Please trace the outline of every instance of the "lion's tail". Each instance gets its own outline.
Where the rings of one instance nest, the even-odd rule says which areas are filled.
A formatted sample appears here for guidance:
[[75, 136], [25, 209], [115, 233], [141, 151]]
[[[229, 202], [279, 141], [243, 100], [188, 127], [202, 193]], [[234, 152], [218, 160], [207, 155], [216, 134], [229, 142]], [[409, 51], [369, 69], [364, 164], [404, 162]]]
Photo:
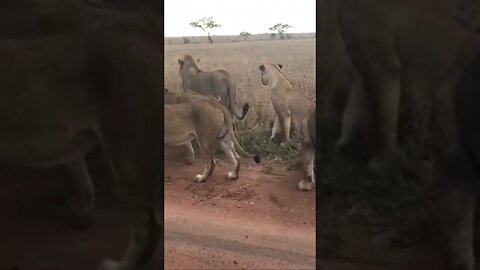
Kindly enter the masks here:
[[243, 120], [243, 119], [246, 115], [249, 109], [249, 103], [245, 103], [243, 107], [244, 108], [240, 108], [238, 104], [236, 102], [236, 86], [232, 78], [231, 80], [226, 80], [227, 86], [227, 93], [230, 111], [231, 109], [233, 113], [239, 120]]
[[244, 149], [238, 141], [236, 134], [234, 130], [234, 125], [233, 120], [230, 114], [226, 108], [221, 104], [219, 103], [215, 103], [217, 106], [222, 112], [227, 123], [228, 130], [235, 145], [235, 146], [240, 153], [241, 154], [247, 157], [253, 158], [256, 163], [259, 163], [261, 159], [259, 155], [257, 154], [253, 154], [249, 153], [245, 150]]

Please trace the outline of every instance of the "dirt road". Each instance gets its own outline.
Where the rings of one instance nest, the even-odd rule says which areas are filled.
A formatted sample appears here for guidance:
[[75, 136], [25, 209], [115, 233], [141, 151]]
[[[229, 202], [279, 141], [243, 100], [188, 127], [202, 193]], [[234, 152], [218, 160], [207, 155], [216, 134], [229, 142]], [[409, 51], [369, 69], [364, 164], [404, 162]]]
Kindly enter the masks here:
[[[239, 181], [228, 181], [224, 179], [227, 169], [225, 163], [220, 163], [209, 181], [199, 184], [192, 181], [194, 175], [201, 170], [202, 165], [198, 162], [192, 166], [184, 166], [180, 154], [166, 155], [165, 228], [165, 256], [158, 249], [147, 269], [161, 269], [163, 255], [167, 269], [183, 268], [208, 269], [242, 268], [315, 269], [315, 192], [297, 192], [296, 183], [301, 175], [300, 171], [286, 172], [276, 169], [266, 172], [264, 166], [243, 160]], [[120, 259], [126, 245], [129, 228], [117, 208], [111, 175], [92, 171], [96, 192], [96, 213], [94, 225], [86, 230], [76, 230], [68, 225], [68, 213], [62, 193], [65, 174], [57, 168], [44, 169], [0, 170], [0, 212], [2, 216], [0, 224], [0, 270], [76, 270], [95, 269], [105, 257]]]
[[[116, 197], [112, 189], [113, 184], [111, 176], [93, 175], [96, 192], [96, 209], [95, 222], [92, 227], [84, 230], [73, 229], [68, 223], [68, 210], [65, 205], [63, 194], [63, 181], [66, 176], [57, 168], [49, 169], [24, 169], [20, 171], [0, 170], [0, 270], [95, 270], [105, 257], [118, 259], [122, 256], [128, 240], [129, 227], [116, 206]], [[158, 248], [147, 270], [161, 269], [163, 253]]]
[[204, 183], [194, 183], [192, 178], [203, 170], [203, 166], [198, 159], [194, 165], [186, 166], [183, 161], [181, 149], [171, 148], [166, 150], [165, 165], [165, 269], [315, 269], [315, 192], [301, 192], [296, 189], [296, 184], [302, 175], [301, 171], [286, 172], [278, 168], [272, 169], [248, 160], [242, 160], [239, 180], [234, 181], [225, 179], [229, 166], [224, 162], [219, 161], [213, 175]]

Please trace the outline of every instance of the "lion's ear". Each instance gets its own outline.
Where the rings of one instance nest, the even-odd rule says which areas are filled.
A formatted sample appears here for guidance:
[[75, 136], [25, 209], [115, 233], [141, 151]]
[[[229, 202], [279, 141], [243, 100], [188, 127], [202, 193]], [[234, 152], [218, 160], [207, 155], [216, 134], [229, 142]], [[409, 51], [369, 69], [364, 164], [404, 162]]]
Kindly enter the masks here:
[[183, 62], [184, 64], [183, 60], [179, 59], [178, 60], [178, 65], [179, 63], [180, 67], [183, 67]]
[[259, 67], [260, 70], [263, 71], [265, 70], [265, 67], [262, 63]]
[[283, 65], [279, 64], [276, 65], [280, 68], [278, 69], [282, 69], [283, 67]]

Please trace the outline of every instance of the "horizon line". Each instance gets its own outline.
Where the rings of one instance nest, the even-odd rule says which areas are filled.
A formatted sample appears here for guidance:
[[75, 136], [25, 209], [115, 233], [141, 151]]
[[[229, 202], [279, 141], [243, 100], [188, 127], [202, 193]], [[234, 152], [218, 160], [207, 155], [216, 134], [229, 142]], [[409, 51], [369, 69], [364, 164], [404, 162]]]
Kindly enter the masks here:
[[[182, 35], [180, 36], [164, 36], [164, 38], [173, 38], [190, 37], [207, 37], [207, 35]], [[288, 33], [284, 33], [287, 34], [316, 34], [316, 32], [290, 32]], [[226, 34], [222, 35], [209, 35], [212, 37], [232, 36], [239, 36], [239, 34]], [[251, 34], [251, 36], [257, 35], [274, 34], [279, 34], [277, 33], [271, 33], [265, 32], [267, 33], [263, 33]]]

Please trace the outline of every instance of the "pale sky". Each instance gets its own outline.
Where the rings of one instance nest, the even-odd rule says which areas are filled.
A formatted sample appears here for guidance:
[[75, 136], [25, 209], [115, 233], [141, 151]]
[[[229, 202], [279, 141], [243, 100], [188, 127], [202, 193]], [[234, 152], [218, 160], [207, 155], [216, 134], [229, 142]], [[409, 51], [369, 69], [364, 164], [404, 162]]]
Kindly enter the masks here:
[[164, 3], [164, 31], [165, 37], [186, 36], [200, 36], [207, 35], [199, 28], [194, 28], [190, 26], [190, 22], [196, 21], [204, 17], [212, 17], [222, 26], [211, 31], [211, 35], [239, 35], [239, 33], [245, 31], [253, 34], [274, 33], [267, 29], [278, 23], [283, 23], [288, 24], [293, 27], [285, 31], [292, 33], [314, 33], [316, 28], [316, 5], [315, 0], [291, 0], [287, 1], [275, 0], [165, 0]]

